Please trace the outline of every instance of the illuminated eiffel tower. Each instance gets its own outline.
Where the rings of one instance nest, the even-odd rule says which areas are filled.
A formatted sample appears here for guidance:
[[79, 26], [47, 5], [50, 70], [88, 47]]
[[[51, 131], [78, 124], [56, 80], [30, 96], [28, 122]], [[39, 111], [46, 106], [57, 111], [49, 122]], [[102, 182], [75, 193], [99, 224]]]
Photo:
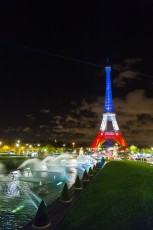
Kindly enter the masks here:
[[121, 132], [120, 132], [118, 124], [117, 125], [116, 115], [114, 112], [114, 107], [112, 97], [111, 77], [110, 75], [111, 69], [111, 67], [110, 66], [106, 66], [105, 68], [106, 76], [106, 84], [105, 103], [103, 117], [102, 122], [100, 127], [100, 131], [98, 132], [96, 137], [93, 142], [91, 146], [92, 149], [96, 149], [101, 146], [104, 142], [108, 142], [108, 143], [113, 141], [117, 142], [120, 146], [125, 147], [127, 147], [127, 144], [123, 137]]

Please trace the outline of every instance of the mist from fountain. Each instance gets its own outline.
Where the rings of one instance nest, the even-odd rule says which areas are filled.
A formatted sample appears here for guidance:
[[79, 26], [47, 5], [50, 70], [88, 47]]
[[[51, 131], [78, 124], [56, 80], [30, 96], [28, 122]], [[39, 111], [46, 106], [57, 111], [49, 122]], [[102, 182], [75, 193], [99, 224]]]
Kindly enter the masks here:
[[29, 159], [23, 162], [18, 168], [20, 170], [24, 169], [25, 167], [29, 167], [34, 170], [37, 169], [38, 169], [39, 165], [40, 165], [41, 161], [40, 159], [35, 158], [33, 159]]
[[[39, 205], [42, 199], [39, 198], [41, 197], [39, 197], [33, 192], [28, 188], [30, 187], [24, 186], [23, 185], [21, 189], [21, 186], [19, 186], [20, 188], [24, 193], [24, 194], [28, 196], [28, 199], [29, 197], [32, 203], [33, 203], [36, 208], [38, 208]], [[38, 202], [38, 206], [37, 207], [36, 202], [34, 202], [34, 200]]]
[[6, 169], [4, 164], [0, 163], [0, 176], [2, 176], [5, 172], [6, 174]]
[[36, 209], [37, 210], [39, 205], [36, 205], [36, 204], [32, 198], [30, 196], [26, 190], [27, 188], [25, 190], [25, 187], [22, 187], [18, 185], [20, 189], [26, 196], [31, 202]]
[[65, 168], [71, 167], [72, 168], [78, 168], [83, 171], [84, 171], [84, 168], [82, 166], [86, 165], [84, 164], [92, 165], [96, 164], [97, 161], [92, 157], [90, 156], [83, 155], [75, 157], [74, 157], [70, 154], [64, 154], [64, 153], [59, 156], [47, 156], [41, 163], [41, 164], [45, 163], [47, 166], [49, 171], [65, 171]]
[[92, 157], [90, 156], [82, 155], [75, 157], [74, 157], [70, 154], [61, 153], [60, 156], [48, 156], [46, 157], [42, 160], [35, 158], [37, 159], [29, 159], [22, 163], [18, 168], [18, 170], [22, 170], [26, 168], [30, 168], [32, 172], [34, 170], [40, 171], [59, 172], [63, 172], [66, 170], [64, 169], [69, 167], [74, 168], [79, 168], [83, 171], [84, 170], [83, 166], [86, 164], [92, 164], [90, 165], [96, 164], [96, 160]]
[[76, 175], [78, 174], [82, 175], [85, 169], [88, 170], [89, 167], [93, 167], [93, 166], [96, 162], [96, 160], [90, 156], [80, 155], [76, 157], [70, 154], [64, 154], [64, 153], [59, 156], [48, 156], [42, 160], [36, 158], [32, 159], [29, 159], [23, 162], [18, 168], [18, 170], [11, 172], [11, 178], [17, 180], [28, 182], [38, 182], [40, 186], [43, 182], [48, 183], [55, 183], [55, 182], [59, 183], [59, 181], [63, 180], [67, 183], [72, 184], [75, 182]]
[[[17, 170], [10, 173], [9, 176], [12, 178], [5, 178], [1, 176], [0, 181], [7, 181], [7, 180], [11, 182], [11, 179], [15, 179], [30, 182], [37, 182], [41, 183], [45, 180], [46, 181], [54, 180], [55, 181], [57, 177], [57, 173], [67, 182], [72, 184], [75, 178], [74, 175], [72, 177], [72, 173], [77, 174], [76, 170], [83, 172], [86, 168], [90, 166], [93, 167], [94, 164], [96, 164], [96, 160], [90, 156], [82, 155], [75, 157], [71, 154], [66, 154], [64, 153], [59, 156], [48, 156], [42, 160], [36, 158], [32, 159], [29, 159], [25, 161], [19, 166]], [[0, 163], [0, 169], [4, 174], [5, 169], [4, 165]]]
[[23, 172], [23, 176], [26, 177], [32, 177], [33, 175], [31, 171], [30, 167], [26, 168], [25, 168]]
[[69, 159], [69, 155], [67, 154], [61, 154], [61, 155], [57, 157], [58, 156], [48, 156], [44, 159], [43, 160], [41, 163], [41, 165], [46, 164], [46, 165], [48, 169], [48, 171], [53, 172], [64, 172], [65, 170], [64, 166], [65, 166], [64, 162]]
[[40, 163], [40, 168], [39, 169], [43, 171], [47, 171], [48, 170], [48, 166], [47, 165], [44, 161]]
[[89, 165], [93, 165], [97, 163], [97, 159], [96, 161], [93, 157], [86, 155], [80, 155], [82, 156], [78, 156], [76, 159], [77, 163], [80, 164], [84, 165], [85, 164]]

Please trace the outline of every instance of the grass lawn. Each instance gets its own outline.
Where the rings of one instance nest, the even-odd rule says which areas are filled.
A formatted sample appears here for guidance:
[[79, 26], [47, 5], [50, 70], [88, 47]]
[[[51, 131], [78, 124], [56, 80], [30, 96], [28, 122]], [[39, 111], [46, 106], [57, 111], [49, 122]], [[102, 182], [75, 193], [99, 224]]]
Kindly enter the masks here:
[[94, 179], [91, 183], [87, 189], [82, 195], [80, 199], [65, 219], [60, 229], [61, 230], [81, 230], [90, 230], [92, 229], [99, 230], [153, 230], [153, 166], [151, 166], [147, 163], [143, 162], [129, 161], [111, 161], [105, 165], [105, 166]]

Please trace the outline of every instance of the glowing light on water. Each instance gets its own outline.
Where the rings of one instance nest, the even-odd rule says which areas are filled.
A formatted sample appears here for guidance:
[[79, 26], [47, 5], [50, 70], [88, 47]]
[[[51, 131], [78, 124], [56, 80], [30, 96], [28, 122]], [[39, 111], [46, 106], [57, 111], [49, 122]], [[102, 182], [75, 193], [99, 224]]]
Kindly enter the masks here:
[[19, 206], [15, 209], [11, 212], [14, 213], [15, 213], [25, 207], [22, 205]]
[[39, 203], [42, 201], [38, 196], [29, 189], [28, 190], [28, 191], [38, 202]]
[[55, 185], [59, 185], [63, 183], [64, 182], [60, 182]]
[[[19, 186], [20, 190], [22, 190], [27, 197], [28, 199], [29, 197], [29, 199], [35, 208], [38, 209], [38, 207], [32, 199], [29, 194], [30, 192], [33, 196], [33, 193], [29, 190], [25, 189], [27, 188], [22, 188], [18, 183], [18, 188]], [[39, 200], [37, 199], [36, 199], [37, 201]], [[29, 192], [29, 193], [28, 194], [28, 192]]]

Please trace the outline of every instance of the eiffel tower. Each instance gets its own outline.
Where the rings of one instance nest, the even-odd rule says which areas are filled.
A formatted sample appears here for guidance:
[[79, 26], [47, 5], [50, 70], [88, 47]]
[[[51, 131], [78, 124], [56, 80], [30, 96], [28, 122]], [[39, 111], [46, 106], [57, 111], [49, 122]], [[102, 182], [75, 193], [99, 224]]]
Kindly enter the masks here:
[[111, 77], [110, 75], [111, 69], [111, 67], [110, 66], [106, 66], [105, 68], [106, 78], [106, 86], [105, 99], [105, 103], [103, 117], [102, 122], [100, 127], [100, 131], [98, 132], [96, 137], [93, 142], [91, 146], [92, 149], [96, 149], [106, 142], [110, 143], [114, 141], [115, 142], [116, 142], [122, 147], [127, 147], [127, 144], [123, 137], [121, 132], [120, 132], [118, 124], [117, 125], [116, 115], [114, 112], [114, 107], [112, 97]]

